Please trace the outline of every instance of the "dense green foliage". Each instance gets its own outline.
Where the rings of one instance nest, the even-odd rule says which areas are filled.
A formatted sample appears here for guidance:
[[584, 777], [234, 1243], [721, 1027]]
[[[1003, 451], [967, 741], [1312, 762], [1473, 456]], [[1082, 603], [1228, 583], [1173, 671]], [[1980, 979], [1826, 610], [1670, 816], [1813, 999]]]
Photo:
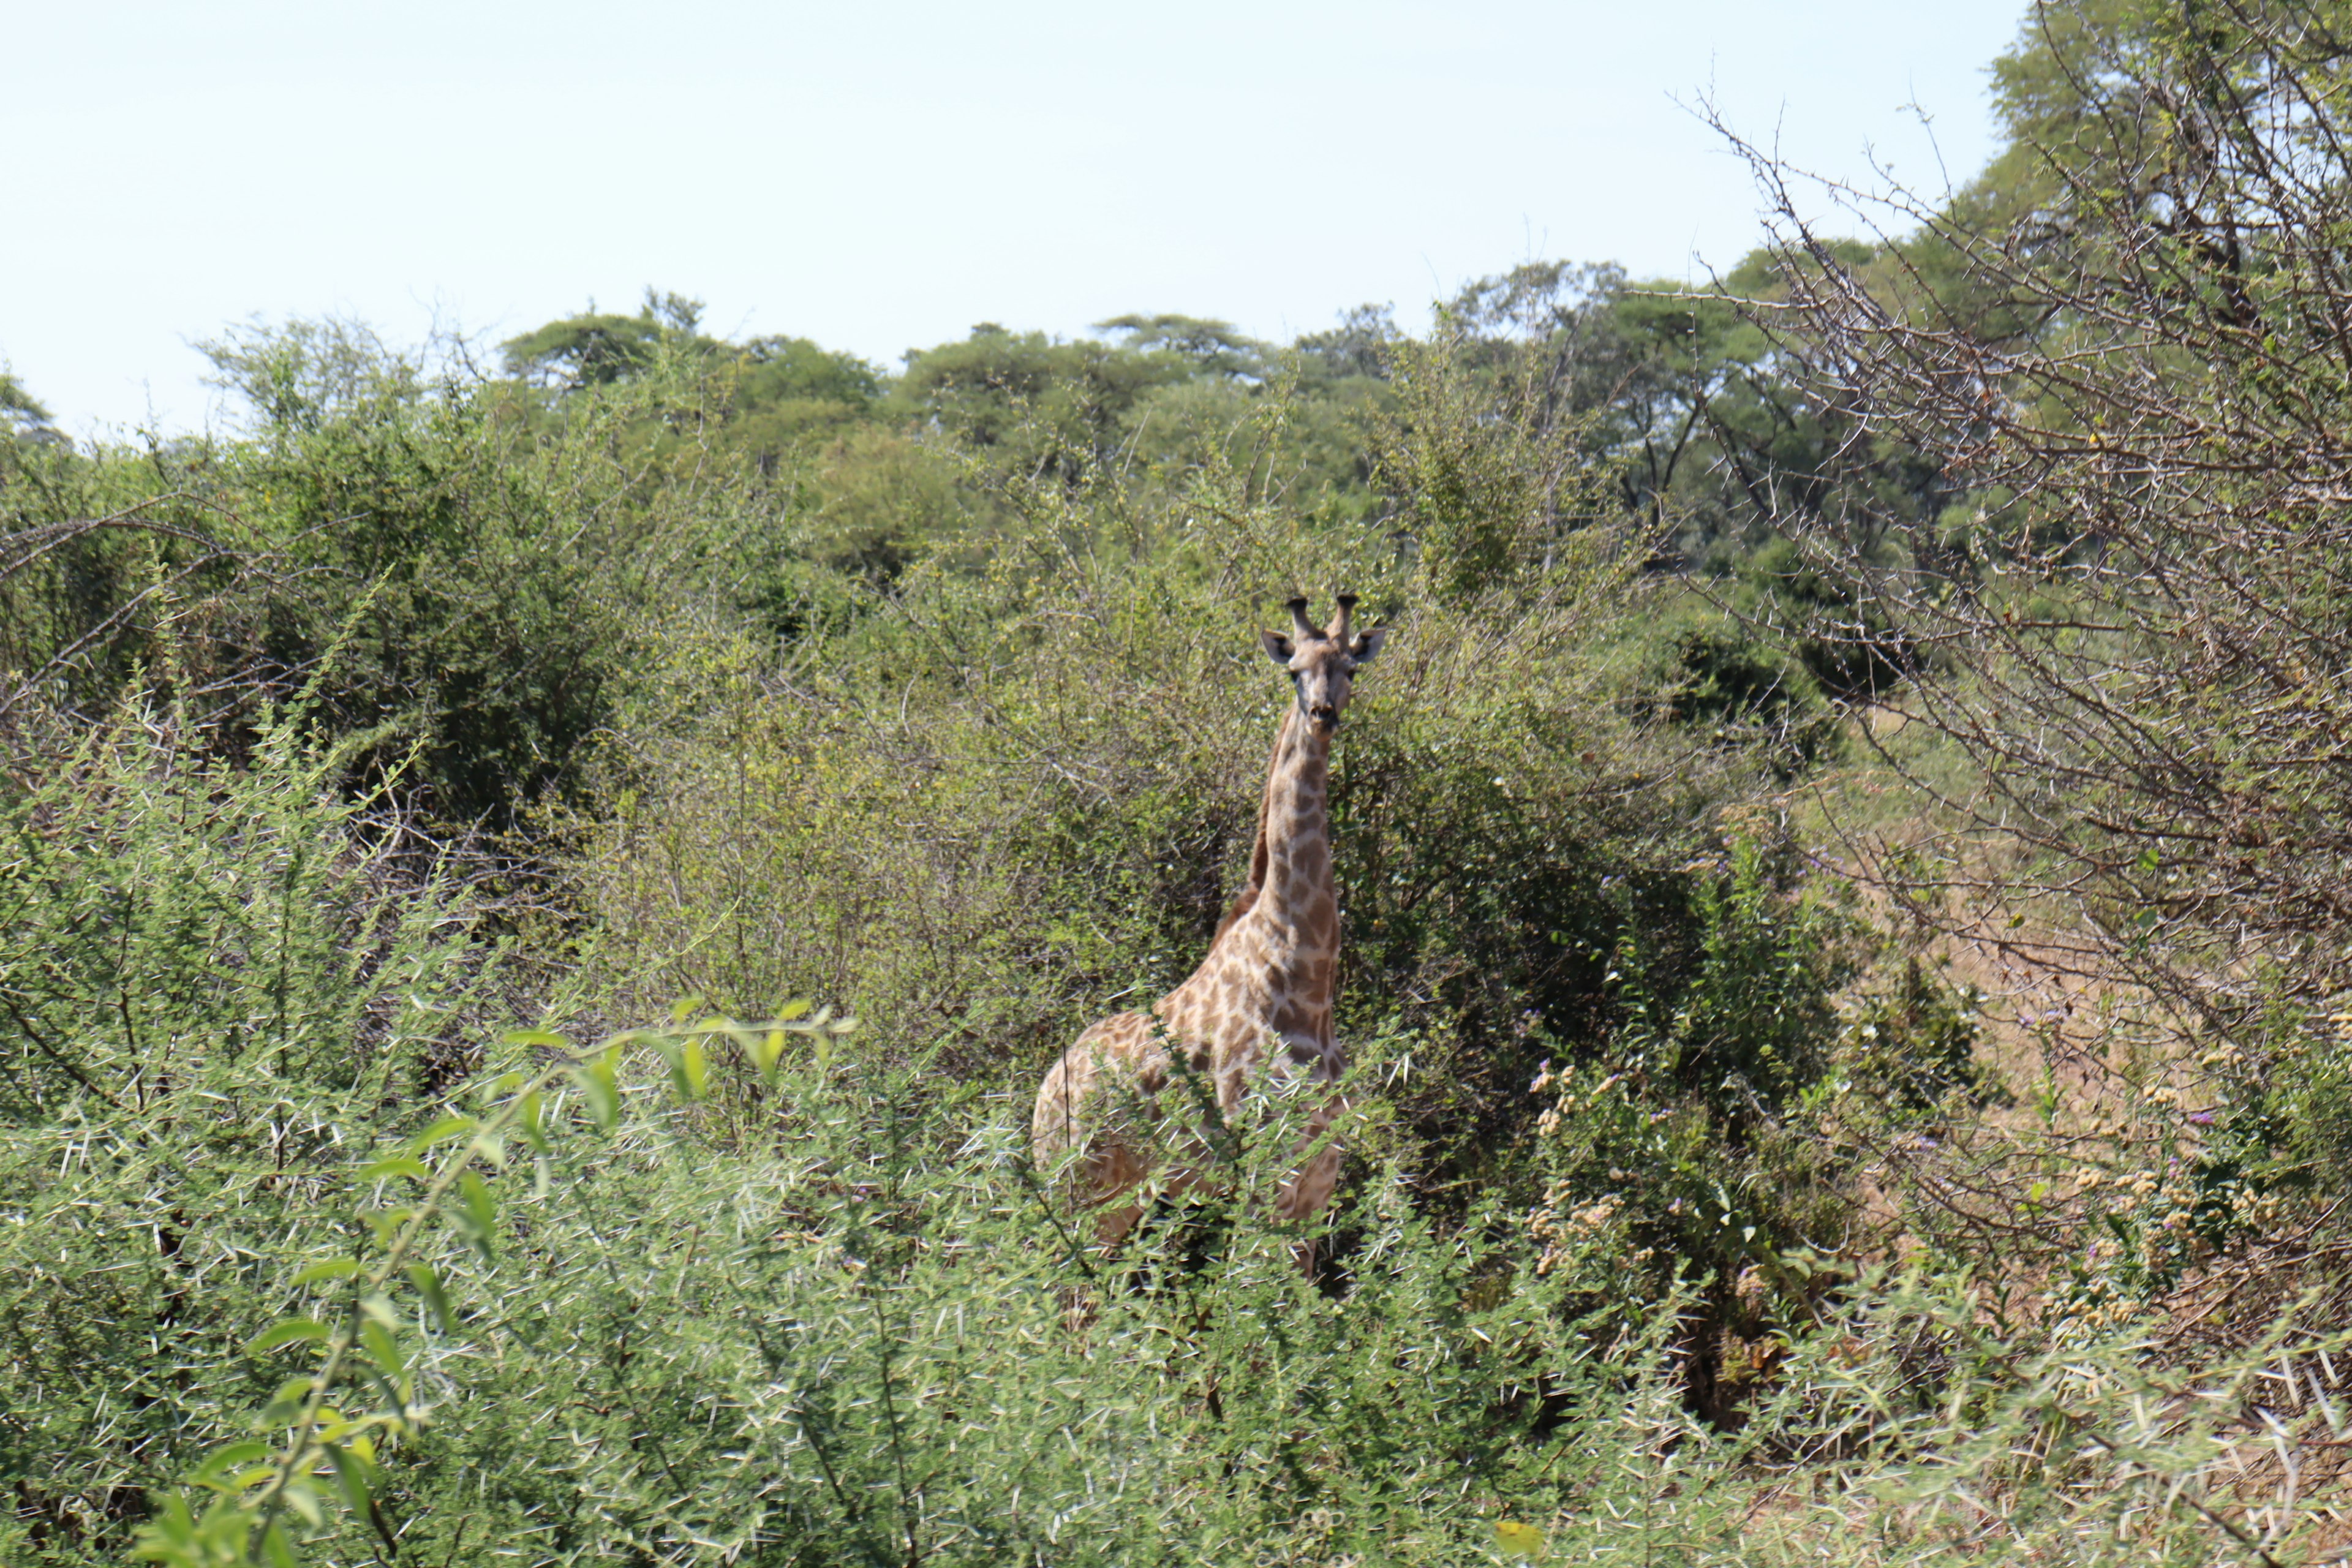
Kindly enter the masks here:
[[[2307, 903], [2232, 910], [2202, 868], [2306, 892], [2333, 873], [2334, 500], [2312, 502], [2334, 447], [2277, 410], [2335, 407], [2341, 390], [2224, 322], [2200, 357], [2161, 333], [2234, 308], [2223, 293], [2134, 295], [2114, 270], [2168, 185], [2114, 197], [2179, 127], [2326, 49], [2257, 9], [2212, 24], [2092, 3], [2050, 7], [1996, 71], [2013, 143], [1986, 178], [1882, 244], [1797, 236], [1705, 291], [1544, 263], [1469, 285], [1415, 338], [1375, 308], [1283, 345], [1181, 314], [1120, 315], [1074, 342], [985, 323], [889, 371], [790, 336], [726, 342], [678, 295], [552, 321], [501, 345], [503, 377], [441, 374], [341, 321], [247, 325], [208, 348], [244, 426], [146, 450], [76, 447], [0, 375], [0, 1557], [11, 1563], [1454, 1563], [2322, 1560], [2332, 1550], [2347, 1321], [2336, 1211], [2352, 1111], [2340, 945]], [[1273, 1215], [1296, 1107], [1257, 1100], [1208, 1143], [1220, 1169], [1108, 1255], [1027, 1146], [1028, 1096], [1078, 1028], [1184, 978], [1242, 876], [1284, 691], [1255, 641], [1286, 596], [1350, 589], [1391, 632], [1335, 746], [1329, 801], [1346, 926], [1337, 1019], [1353, 1062], [1340, 1196], [1308, 1224]], [[2245, 604], [2113, 594], [2147, 537], [2122, 528], [2166, 469], [2105, 466], [2102, 417], [2219, 446], [2260, 393], [2271, 489], [2242, 477], [2202, 516], [2286, 521], [2204, 544], [2166, 533], [2168, 584], [2241, 585]], [[1904, 331], [2073, 371], [2062, 396], [1904, 404]], [[2180, 748], [2094, 774], [2039, 701], [2053, 669]], [[2024, 283], [2094, 278], [2122, 328]], [[2290, 306], [2315, 299], [2289, 256], [2262, 276]], [[2292, 621], [2291, 692], [2254, 658]], [[2236, 814], [2205, 838], [2189, 778]], [[2258, 719], [2312, 713], [2291, 756]], [[2026, 428], [2043, 464], [1987, 462]]]
[[18, 1503], [5, 1553], [18, 1562], [118, 1557], [158, 1475], [191, 1468], [268, 1392], [265, 1371], [238, 1352], [278, 1302], [277, 1248], [326, 1223], [332, 1171], [468, 1072], [474, 998], [495, 980], [497, 952], [476, 936], [472, 913], [427, 871], [422, 881], [352, 831], [376, 798], [336, 799], [334, 755], [313, 753], [297, 726], [273, 723], [237, 765], [174, 744], [167, 715], [132, 714], [91, 729], [41, 780], [16, 779], [1, 809], [0, 915], [6, 938], [0, 1011], [9, 1023], [0, 1120], [0, 1187], [12, 1219], [5, 1244], [7, 1390], [0, 1447]]
[[[905, 1534], [834, 1467], [898, 1466], [939, 1437], [869, 1421], [871, 1396], [838, 1360], [896, 1308], [829, 1293], [844, 1257], [934, 1301], [904, 1347], [919, 1388], [985, 1376], [1008, 1339], [1043, 1344], [1027, 1394], [1005, 1384], [963, 1481], [926, 1483], [923, 1530], [979, 1556], [1062, 1531], [1071, 1498], [1152, 1480], [1181, 1521], [1115, 1510], [1087, 1525], [1087, 1551], [1121, 1561], [1281, 1528], [1338, 1499], [1327, 1532], [1462, 1543], [1462, 1464], [1502, 1480], [1536, 1462], [1575, 1377], [1618, 1385], [1586, 1341], [1633, 1335], [1659, 1398], [1725, 1311], [1738, 1263], [1796, 1238], [1771, 1229], [1593, 1299], [1465, 1300], [1556, 1249], [1507, 1218], [1533, 1194], [1542, 1058], [1664, 1049], [1627, 1026], [1640, 1008], [1741, 989], [1748, 954], [1717, 950], [1724, 898], [1809, 898], [1748, 852], [1725, 892], [1715, 813], [1775, 773], [1754, 748], [1677, 709], [1622, 605], [1675, 593], [1642, 577], [1607, 485], [1489, 363], [1392, 342], [1355, 416], [1352, 467], [1314, 493], [1381, 500], [1301, 503], [1300, 384], [1244, 383], [1230, 336], [1163, 317], [1120, 325], [1128, 343], [1052, 363], [1067, 404], [951, 375], [993, 342], [892, 393], [971, 418], [950, 439], [869, 426], [845, 464], [895, 442], [944, 510], [897, 560], [840, 553], [826, 481], [740, 448], [706, 350], [665, 359], [688, 324], [648, 327], [651, 359], [535, 405], [514, 385], [438, 386], [336, 326], [251, 331], [215, 352], [256, 409], [251, 433], [152, 459], [20, 446], [8, 458], [17, 540], [17, 951], [47, 955], [7, 974], [18, 1323], [100, 1323], [172, 1350], [131, 1388], [95, 1372], [129, 1342], [80, 1331], [20, 1341], [20, 1544], [58, 1562], [119, 1552], [150, 1498], [258, 1417], [296, 1433], [268, 1504], [302, 1530], [320, 1505], [299, 1471], [332, 1455], [353, 1527], [398, 1554], [459, 1552], [467, 1528], [574, 1559], [727, 1539], [773, 1561]], [[1383, 607], [1397, 640], [1343, 747], [1334, 801], [1356, 929], [1345, 1022], [1385, 1100], [1328, 1244], [1334, 1292], [1303, 1289], [1279, 1237], [1244, 1244], [1215, 1302], [1190, 1310], [1208, 1381], [1099, 1382], [1167, 1325], [1158, 1300], [1093, 1282], [1013, 1135], [1027, 1083], [1108, 995], [1179, 980], [1222, 904], [1282, 696], [1255, 652], [1252, 612], [1295, 583], [1336, 579]], [[446, 1244], [366, 1217], [400, 1148], [500, 1082], [479, 1012], [489, 979], [511, 1009], [625, 1020], [690, 991], [747, 1016], [778, 995], [821, 994], [863, 1015], [850, 1100], [784, 1103], [719, 1054], [689, 1114], [580, 1163], [540, 1165], [525, 1199], [491, 1143], [458, 1162]], [[499, 1257], [550, 1271], [495, 1317], [501, 1378], [420, 1385], [396, 1289], [472, 1321], [518, 1288], [482, 1272], [494, 1208], [528, 1237]], [[1235, 395], [1231, 424], [1128, 470], [1101, 458], [1106, 402], [1202, 384]], [[689, 1445], [698, 1475], [723, 1453], [750, 1490], [654, 1503], [645, 1445], [686, 1445], [707, 1384], [737, 1415]], [[1479, 1356], [1418, 1364], [1428, 1331], [1469, 1310], [1509, 1321], [1530, 1393], [1491, 1396]], [[1152, 1444], [1038, 1472], [1034, 1436], [1063, 1408], [1144, 1419]], [[652, 1406], [611, 1392], [646, 1345], [639, 1305], [689, 1280], [700, 1305], [665, 1329]], [[1299, 1371], [1253, 1394], [1262, 1349], [1237, 1323], [1296, 1318]], [[835, 1126], [882, 1180], [836, 1151], [785, 1180], [776, 1161], [807, 1125]], [[1699, 1047], [1722, 1068], [1779, 1047], [1755, 1008]], [[745, 1383], [805, 1363], [807, 1388], [767, 1415]], [[1302, 1458], [1286, 1426], [1312, 1411], [1346, 1433], [1341, 1448]], [[343, 1374], [278, 1387], [321, 1333]], [[1835, 976], [1800, 952], [1813, 1013]], [[1201, 1250], [1195, 1225], [1170, 1233], [1168, 1268]], [[305, 1290], [372, 1287], [310, 1316]], [[1107, 1340], [1066, 1337], [1079, 1298]], [[949, 1304], [980, 1327], [938, 1342]], [[1356, 1387], [1338, 1366], [1408, 1371]], [[1638, 996], [1610, 967], [1640, 953]]]

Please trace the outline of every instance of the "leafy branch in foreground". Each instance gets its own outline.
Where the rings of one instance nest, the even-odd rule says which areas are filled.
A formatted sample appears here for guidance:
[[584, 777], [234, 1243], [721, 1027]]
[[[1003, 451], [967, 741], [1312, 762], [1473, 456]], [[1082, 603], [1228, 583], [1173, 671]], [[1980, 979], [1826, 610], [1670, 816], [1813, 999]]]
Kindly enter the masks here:
[[[427, 1420], [400, 1336], [408, 1322], [391, 1294], [404, 1283], [430, 1321], [446, 1334], [457, 1319], [438, 1270], [418, 1258], [422, 1239], [436, 1222], [446, 1221], [488, 1263], [494, 1257], [499, 1231], [498, 1202], [478, 1167], [507, 1168], [509, 1138], [519, 1136], [541, 1163], [552, 1152], [551, 1131], [560, 1124], [562, 1089], [576, 1089], [589, 1118], [609, 1136], [621, 1120], [620, 1058], [628, 1047], [648, 1047], [667, 1063], [672, 1095], [681, 1106], [702, 1100], [709, 1089], [709, 1041], [730, 1041], [772, 1089], [788, 1034], [838, 1037], [856, 1024], [795, 1003], [773, 1021], [750, 1025], [712, 1018], [687, 1026], [698, 999], [677, 1006], [669, 1030], [628, 1030], [584, 1048], [548, 1030], [512, 1031], [506, 1045], [555, 1054], [536, 1074], [509, 1068], [481, 1086], [484, 1111], [444, 1117], [356, 1173], [362, 1184], [415, 1183], [421, 1195], [365, 1215], [380, 1253], [371, 1265], [350, 1256], [314, 1262], [294, 1276], [295, 1289], [349, 1281], [332, 1321], [299, 1314], [280, 1318], [249, 1342], [250, 1356], [299, 1343], [321, 1347], [315, 1370], [285, 1380], [253, 1421], [257, 1430], [286, 1429], [282, 1444], [257, 1437], [219, 1447], [185, 1478], [183, 1488], [164, 1494], [132, 1554], [173, 1568], [215, 1568], [251, 1561], [289, 1565], [297, 1560], [288, 1514], [315, 1530], [325, 1523], [323, 1479], [396, 1557], [399, 1542], [376, 1501], [380, 1466], [376, 1439], [406, 1437]], [[332, 1402], [339, 1387], [362, 1391], [374, 1407], [354, 1415]], [[200, 1515], [191, 1497], [195, 1491], [214, 1494]]]

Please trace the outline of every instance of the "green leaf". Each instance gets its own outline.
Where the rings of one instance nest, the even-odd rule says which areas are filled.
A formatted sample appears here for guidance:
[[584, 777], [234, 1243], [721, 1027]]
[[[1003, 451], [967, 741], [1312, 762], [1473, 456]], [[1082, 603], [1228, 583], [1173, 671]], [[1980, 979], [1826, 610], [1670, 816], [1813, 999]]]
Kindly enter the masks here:
[[361, 1338], [369, 1355], [388, 1379], [397, 1380], [405, 1371], [405, 1360], [396, 1340], [381, 1323], [369, 1320], [361, 1324]]
[[1543, 1532], [1536, 1526], [1515, 1521], [1498, 1521], [1493, 1528], [1497, 1545], [1507, 1555], [1531, 1562], [1543, 1556], [1545, 1546]]
[[349, 1258], [324, 1259], [307, 1267], [298, 1273], [291, 1284], [299, 1288], [324, 1280], [348, 1279], [359, 1273], [362, 1268], [355, 1260]]
[[581, 1089], [591, 1115], [601, 1131], [609, 1133], [618, 1123], [620, 1106], [616, 1065], [617, 1052], [617, 1048], [606, 1050], [571, 1075]]
[[317, 1383], [316, 1376], [303, 1374], [289, 1378], [283, 1382], [274, 1394], [270, 1403], [272, 1408], [284, 1405], [299, 1406], [306, 1402]]
[[410, 1139], [408, 1146], [412, 1152], [420, 1154], [440, 1143], [472, 1131], [477, 1125], [475, 1119], [463, 1116], [452, 1116], [442, 1119]]
[[492, 1258], [496, 1235], [496, 1204], [486, 1184], [476, 1172], [467, 1169], [459, 1178], [461, 1205], [452, 1215], [464, 1236], [483, 1254], [486, 1260]]
[[772, 1029], [761, 1038], [754, 1040], [750, 1047], [752, 1058], [764, 1084], [771, 1088], [774, 1087], [778, 1075], [785, 1036], [782, 1030]]
[[678, 1045], [671, 1060], [673, 1085], [679, 1099], [686, 1103], [696, 1103], [705, 1096], [708, 1085], [708, 1061], [703, 1041], [699, 1037], [688, 1037]]
[[135, 1558], [168, 1563], [195, 1563], [194, 1549], [197, 1539], [197, 1525], [186, 1499], [175, 1493], [163, 1497], [161, 1511], [142, 1527], [140, 1539], [131, 1553]]
[[267, 1456], [269, 1450], [268, 1444], [256, 1440], [247, 1440], [226, 1446], [215, 1451], [186, 1477], [187, 1484], [219, 1489], [221, 1477], [239, 1467], [248, 1465]]
[[405, 1273], [427, 1309], [436, 1327], [444, 1333], [454, 1332], [455, 1317], [441, 1280], [436, 1270], [425, 1263], [408, 1265]]
[[362, 1168], [357, 1178], [363, 1182], [373, 1182], [397, 1176], [408, 1176], [420, 1182], [430, 1180], [430, 1173], [420, 1162], [411, 1156], [398, 1155], [378, 1160]]
[[246, 1353], [257, 1355], [289, 1343], [323, 1342], [330, 1337], [331, 1331], [325, 1324], [307, 1317], [279, 1321], [246, 1345]]
[[328, 1458], [335, 1471], [337, 1482], [346, 1502], [354, 1512], [365, 1516], [371, 1508], [371, 1467], [357, 1454], [341, 1445], [323, 1444]]
[[274, 1396], [255, 1417], [253, 1424], [258, 1429], [268, 1429], [291, 1420], [303, 1409], [317, 1384], [316, 1377], [305, 1375], [289, 1379], [281, 1384]]
[[544, 1105], [541, 1095], [535, 1089], [522, 1096], [517, 1109], [516, 1124], [534, 1152], [542, 1155], [551, 1152], [551, 1146], [543, 1126]]
[[306, 1483], [289, 1482], [280, 1494], [289, 1507], [314, 1529], [323, 1526], [323, 1513], [314, 1491]]
[[574, 1049], [573, 1043], [562, 1034], [541, 1029], [524, 1029], [505, 1032], [501, 1037], [503, 1044], [520, 1047], [538, 1047], [569, 1053]]
[[698, 995], [690, 995], [677, 1002], [671, 1009], [671, 1020], [674, 1026], [683, 1026], [686, 1020], [703, 1006], [703, 998]]
[[788, 1023], [800, 1018], [810, 1011], [810, 1004], [805, 1001], [794, 1001], [785, 1005], [777, 1015], [777, 1022]]
[[280, 1521], [272, 1521], [264, 1532], [263, 1547], [272, 1568], [299, 1568]]

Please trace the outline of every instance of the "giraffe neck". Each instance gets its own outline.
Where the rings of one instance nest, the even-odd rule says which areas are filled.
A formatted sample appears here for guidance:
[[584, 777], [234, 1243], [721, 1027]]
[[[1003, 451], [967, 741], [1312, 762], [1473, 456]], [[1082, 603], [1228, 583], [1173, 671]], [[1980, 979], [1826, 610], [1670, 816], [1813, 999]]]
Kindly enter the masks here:
[[1328, 820], [1328, 735], [1307, 720], [1294, 704], [1287, 711], [1269, 767], [1259, 830], [1266, 865], [1254, 911], [1263, 928], [1281, 931], [1290, 940], [1327, 952], [1337, 949], [1337, 911]]
[[1293, 707], [1287, 712], [1270, 762], [1250, 883], [1237, 899], [1202, 965], [1160, 1008], [1174, 1026], [1196, 1027], [1236, 1009], [1284, 1035], [1328, 1041], [1339, 926], [1328, 828], [1327, 799], [1329, 740]]

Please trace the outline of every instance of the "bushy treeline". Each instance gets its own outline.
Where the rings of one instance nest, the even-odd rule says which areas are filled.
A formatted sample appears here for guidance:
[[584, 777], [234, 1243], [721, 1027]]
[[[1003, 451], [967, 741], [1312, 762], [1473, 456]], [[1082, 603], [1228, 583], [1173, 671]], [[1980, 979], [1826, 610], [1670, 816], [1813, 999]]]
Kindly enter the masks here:
[[[2234, 326], [2224, 267], [2207, 319], [2160, 289], [2101, 294], [2184, 311], [2253, 357], [2149, 355], [2039, 280], [2087, 278], [2130, 220], [2084, 195], [2110, 144], [2033, 139], [2096, 118], [2069, 93], [2318, 68], [2261, 16], [2225, 38], [2088, 5], [2053, 8], [2000, 68], [2017, 149], [1925, 226], [1866, 245], [1796, 234], [1706, 291], [1543, 264], [1471, 285], [1417, 338], [1374, 309], [1281, 346], [1192, 317], [1132, 314], [1073, 342], [989, 325], [886, 369], [798, 339], [719, 340], [677, 295], [557, 321], [501, 345], [497, 374], [394, 352], [346, 322], [251, 326], [211, 349], [249, 416], [236, 433], [85, 450], [54, 437], [28, 390], [0, 380], [0, 1443], [10, 1562], [1099, 1562], [1920, 1561], [1992, 1549], [2079, 1562], [2289, 1561], [2327, 1551], [2342, 1364], [2340, 958], [2307, 896], [2288, 919], [2231, 916], [2206, 863], [2309, 894], [2337, 832], [2326, 756], [2223, 711], [2245, 696], [2326, 725], [2330, 545], [2316, 452], [2268, 502], [2198, 490], [2208, 515], [2250, 517], [2285, 496], [2303, 544], [2126, 530], [2156, 467], [2109, 464], [2083, 365], [2146, 443], [2262, 395], [2333, 406]], [[1336, 747], [1330, 802], [1346, 925], [1338, 1023], [1355, 1060], [1348, 1173], [1330, 1213], [1294, 1231], [1259, 1202], [1286, 1139], [1278, 1106], [1235, 1128], [1225, 1174], [1106, 1258], [1024, 1147], [1027, 1095], [1080, 1027], [1184, 978], [1243, 873], [1284, 688], [1255, 640], [1289, 595], [1344, 589], [1392, 629]], [[2003, 1008], [1986, 953], [2068, 984], [2065, 1014]], [[2043, 376], [2042, 401], [2005, 403], [2004, 366]]]
[[[8, 1111], [15, 1552], [59, 1562], [120, 1555], [154, 1504], [248, 1433], [342, 1477], [339, 1511], [309, 1477], [253, 1483], [288, 1523], [425, 1560], [487, 1543], [569, 1559], [721, 1551], [804, 1562], [916, 1536], [977, 1557], [1073, 1531], [1097, 1556], [1183, 1553], [1268, 1529], [1387, 1534], [1409, 1513], [1439, 1555], [1475, 1535], [1456, 1467], [1526, 1467], [1568, 1385], [1534, 1369], [1508, 1397], [1465, 1361], [1429, 1385], [1411, 1345], [1487, 1286], [1517, 1271], [1557, 1296], [1522, 1331], [1643, 1344], [1657, 1394], [1713, 1384], [1720, 1331], [1761, 1332], [1766, 1307], [1740, 1274], [1775, 1262], [1834, 1183], [1791, 1205], [1762, 1121], [1786, 1118], [1836, 1056], [1828, 996], [1867, 955], [1755, 793], [1795, 764], [1779, 707], [1687, 709], [1677, 647], [1627, 617], [1629, 601], [1696, 625], [1583, 434], [1537, 390], [1536, 360], [1384, 338], [1348, 433], [1355, 500], [1305, 504], [1297, 470], [1313, 395], [1217, 365], [1160, 318], [1097, 353], [1035, 342], [1046, 397], [941, 353], [932, 386], [970, 391], [969, 417], [865, 416], [856, 438], [895, 445], [939, 510], [896, 507], [893, 552], [845, 551], [824, 483], [743, 446], [713, 383], [739, 373], [673, 310], [625, 372], [591, 353], [570, 390], [441, 382], [332, 323], [249, 333], [216, 350], [253, 411], [247, 433], [139, 453], [19, 440], [5, 454], [10, 533]], [[1380, 1101], [1316, 1291], [1250, 1243], [1241, 1297], [1172, 1326], [1236, 1362], [1205, 1382], [1137, 1377], [1127, 1339], [1092, 1340], [1072, 1314], [1162, 1316], [1119, 1284], [1130, 1268], [1036, 1248], [1070, 1222], [1018, 1154], [1019, 1103], [1055, 1050], [1118, 995], [1172, 984], [1197, 956], [1245, 848], [1283, 689], [1255, 649], [1255, 626], [1296, 584], [1353, 587], [1397, 629], [1344, 749], [1333, 808], [1349, 858], [1348, 1030]], [[463, 1364], [485, 1289], [443, 1247], [429, 1289], [379, 1268], [403, 1243], [364, 1218], [402, 1155], [509, 1068], [499, 1021], [610, 1028], [689, 993], [741, 1017], [811, 994], [862, 1016], [832, 1059], [857, 1090], [829, 1109], [785, 1103], [721, 1056], [682, 1121], [569, 1173], [520, 1158], [468, 1170], [449, 1207], [488, 1247], [476, 1198], [522, 1226], [502, 1256], [538, 1273], [488, 1352], [524, 1382], [425, 1376], [419, 1310]], [[901, 1386], [823, 1370], [887, 1342], [855, 1296], [801, 1304], [759, 1263], [788, 1223], [830, 1258], [806, 1279], [905, 1282], [928, 1248], [872, 1258], [817, 1195], [871, 1192], [828, 1156], [795, 1192], [762, 1185], [815, 1117], [860, 1147], [883, 1137], [899, 1198], [950, 1237], [917, 1361], [967, 1281], [964, 1379], [1004, 1382], [957, 1527], [877, 1513], [866, 1468], [960, 1439], [860, 1414]], [[1513, 1217], [1566, 1182], [1627, 1180], [1540, 1156], [1544, 1064], [1602, 1063], [1638, 1032], [1648, 1056], [1625, 1089], [1678, 1130], [1606, 1144], [1648, 1187], [1616, 1232], [1634, 1272], [1607, 1288], [1485, 1260], [1489, 1245], [1556, 1255]], [[1110, 463], [1102, 386], [1217, 386], [1231, 396], [1181, 455]], [[766, 1459], [737, 1424], [688, 1436], [708, 1398], [737, 1409], [777, 1356], [814, 1358]], [[1105, 1473], [1072, 1429], [1061, 1480], [1016, 1467], [1060, 1401], [1093, 1432], [1143, 1418], [1153, 1440]], [[648, 1341], [641, 1262], [678, 1254], [710, 1300]], [[1247, 1321], [1297, 1315], [1302, 1370], [1255, 1391]], [[575, 1363], [618, 1376], [676, 1358], [661, 1415], [576, 1382]], [[711, 1492], [686, 1523], [671, 1489], [727, 1452], [751, 1492]], [[1371, 1447], [1309, 1457], [1281, 1426], [1312, 1408]], [[1761, 1005], [1678, 1030], [1674, 1008], [1754, 984]], [[1168, 1520], [1075, 1497], [1150, 1482], [1180, 1514]], [[1402, 1353], [1416, 1404], [1364, 1426], [1404, 1384], [1350, 1381]], [[1248, 1464], [1198, 1440], [1202, 1400], [1230, 1415]], [[284, 1379], [323, 1342], [348, 1352], [331, 1388]], [[1029, 1394], [992, 1360], [1050, 1333]], [[302, 1294], [357, 1278], [374, 1288], [313, 1319]], [[197, 1552], [242, 1535], [174, 1537], [167, 1512], [153, 1549]], [[1298, 1522], [1334, 1487], [1359, 1522]], [[734, 1221], [723, 1170], [767, 1194]]]

